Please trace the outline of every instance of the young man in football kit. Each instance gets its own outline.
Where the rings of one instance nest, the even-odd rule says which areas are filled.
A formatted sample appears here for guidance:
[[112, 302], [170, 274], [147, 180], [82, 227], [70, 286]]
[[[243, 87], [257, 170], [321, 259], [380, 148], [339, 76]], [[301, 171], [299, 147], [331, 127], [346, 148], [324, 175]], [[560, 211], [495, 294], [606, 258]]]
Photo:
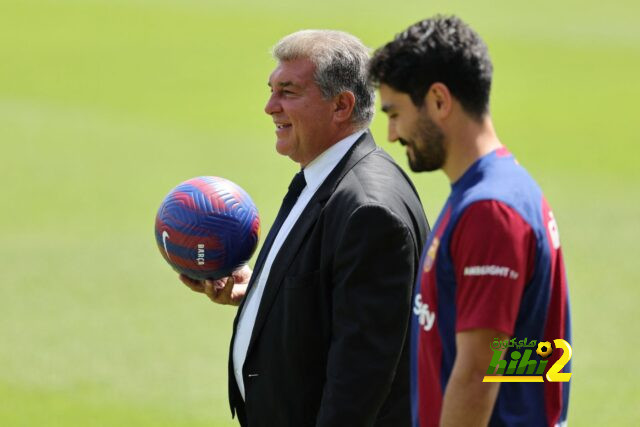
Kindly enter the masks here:
[[[569, 390], [569, 382], [519, 383], [482, 383], [493, 354], [490, 343], [514, 337], [538, 341], [571, 340], [568, 291], [556, 222], [548, 204], [538, 186], [497, 137], [489, 112], [489, 98], [493, 68], [485, 44], [475, 32], [458, 18], [437, 16], [414, 24], [375, 53], [370, 65], [370, 79], [379, 87], [383, 111], [388, 115], [389, 141], [398, 141], [406, 148], [410, 166], [415, 171], [443, 170], [451, 182], [451, 193], [433, 229], [422, 256], [418, 282], [415, 288], [412, 327], [413, 425], [559, 425], [566, 422]], [[548, 367], [558, 355], [554, 352]], [[563, 371], [571, 372], [568, 364]]]

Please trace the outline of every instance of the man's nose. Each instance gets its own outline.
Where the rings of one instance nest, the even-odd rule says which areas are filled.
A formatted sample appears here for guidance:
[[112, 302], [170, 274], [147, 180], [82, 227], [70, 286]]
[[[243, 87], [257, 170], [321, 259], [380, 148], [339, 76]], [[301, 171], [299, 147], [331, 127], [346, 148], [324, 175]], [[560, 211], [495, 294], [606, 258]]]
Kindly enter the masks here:
[[264, 108], [265, 113], [271, 115], [273, 114], [281, 111], [281, 106], [279, 102], [275, 98], [275, 94], [271, 94]]

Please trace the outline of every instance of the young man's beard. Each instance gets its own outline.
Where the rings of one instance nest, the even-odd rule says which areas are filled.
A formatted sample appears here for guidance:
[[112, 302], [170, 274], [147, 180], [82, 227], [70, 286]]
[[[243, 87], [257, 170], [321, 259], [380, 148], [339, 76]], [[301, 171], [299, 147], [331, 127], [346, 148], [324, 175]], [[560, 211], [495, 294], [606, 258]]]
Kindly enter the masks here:
[[410, 168], [415, 172], [439, 170], [444, 165], [446, 154], [444, 143], [444, 135], [440, 128], [427, 116], [425, 111], [420, 117], [417, 123], [414, 135], [411, 141], [401, 140], [404, 145], [410, 145], [413, 156], [408, 156]]

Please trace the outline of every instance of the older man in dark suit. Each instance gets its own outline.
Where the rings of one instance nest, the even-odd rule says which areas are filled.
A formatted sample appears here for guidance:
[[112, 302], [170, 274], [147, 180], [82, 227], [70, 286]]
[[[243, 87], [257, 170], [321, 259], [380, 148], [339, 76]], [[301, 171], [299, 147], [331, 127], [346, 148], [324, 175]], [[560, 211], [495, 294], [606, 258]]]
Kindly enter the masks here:
[[229, 392], [231, 408], [243, 426], [410, 426], [409, 354], [407, 336], [412, 290], [428, 226], [418, 195], [407, 176], [386, 153], [377, 147], [367, 128], [373, 115], [374, 92], [367, 80], [367, 48], [355, 37], [338, 31], [301, 31], [283, 38], [273, 50], [278, 64], [269, 79], [271, 95], [265, 108], [276, 126], [276, 150], [299, 164], [302, 170], [292, 180], [277, 217], [259, 253], [253, 273], [246, 267], [224, 282], [196, 282], [182, 276], [182, 280], [194, 290], [207, 294], [214, 302], [240, 305], [234, 323], [229, 362]]

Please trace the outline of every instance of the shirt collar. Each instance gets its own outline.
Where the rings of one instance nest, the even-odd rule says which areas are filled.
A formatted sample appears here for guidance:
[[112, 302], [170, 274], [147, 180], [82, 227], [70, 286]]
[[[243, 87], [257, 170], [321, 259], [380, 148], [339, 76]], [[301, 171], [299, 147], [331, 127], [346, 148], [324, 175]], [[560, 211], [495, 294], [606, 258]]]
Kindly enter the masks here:
[[308, 190], [315, 191], [322, 183], [326, 178], [337, 165], [347, 152], [366, 130], [359, 130], [334, 144], [323, 152], [305, 167], [303, 170]]

